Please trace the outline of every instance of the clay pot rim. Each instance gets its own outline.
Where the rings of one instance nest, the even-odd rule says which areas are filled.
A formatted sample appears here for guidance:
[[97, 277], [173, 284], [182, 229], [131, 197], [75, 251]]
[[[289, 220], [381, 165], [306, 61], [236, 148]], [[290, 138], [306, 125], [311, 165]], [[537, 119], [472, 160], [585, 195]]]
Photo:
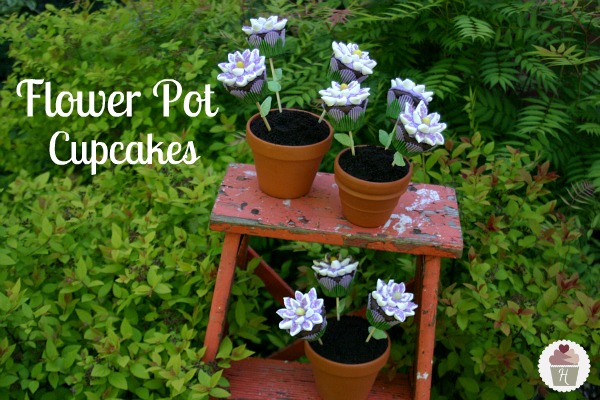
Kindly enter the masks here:
[[[405, 156], [404, 159], [409, 166], [409, 170], [406, 175], [399, 179], [387, 182], [374, 182], [358, 178], [348, 173], [340, 166], [339, 161], [342, 154], [352, 149], [346, 148], [337, 154], [334, 163], [334, 173], [343, 177], [346, 182], [353, 187], [367, 185], [383, 190], [397, 186], [399, 182], [406, 178], [406, 176], [412, 176], [412, 164]], [[364, 144], [366, 145], [358, 145], [354, 148], [365, 147], [372, 147], [384, 149], [383, 146]]]
[[[381, 364], [380, 369], [386, 364], [391, 352], [391, 339], [389, 333], [385, 331], [387, 338], [387, 346], [385, 351], [378, 357], [368, 362], [357, 364], [349, 364], [333, 361], [318, 354], [311, 346], [310, 342], [306, 341], [304, 342], [305, 349], [305, 353], [311, 352], [319, 359], [318, 363], [332, 366], [335, 368], [344, 368], [347, 372], [348, 377], [356, 376], [360, 376], [364, 369], [372, 367], [375, 364]], [[311, 363], [315, 363], [310, 358]], [[306, 354], [307, 358], [308, 354]]]
[[[307, 149], [311, 147], [323, 145], [328, 142], [331, 142], [333, 138], [334, 130], [331, 124], [323, 117], [322, 123], [325, 123], [329, 129], [329, 134], [321, 141], [311, 144], [307, 145], [293, 146], [277, 144], [264, 140], [260, 138], [254, 134], [250, 127], [251, 123], [257, 118], [260, 118], [260, 113], [256, 113], [248, 119], [246, 126], [246, 131], [247, 135], [251, 135], [251, 140], [262, 143], [265, 146], [273, 146], [277, 148], [302, 149]], [[314, 116], [317, 120], [321, 117], [314, 113], [309, 111], [291, 108], [283, 108], [282, 110], [305, 113]], [[275, 108], [270, 110], [270, 112], [279, 112], [279, 110]]]

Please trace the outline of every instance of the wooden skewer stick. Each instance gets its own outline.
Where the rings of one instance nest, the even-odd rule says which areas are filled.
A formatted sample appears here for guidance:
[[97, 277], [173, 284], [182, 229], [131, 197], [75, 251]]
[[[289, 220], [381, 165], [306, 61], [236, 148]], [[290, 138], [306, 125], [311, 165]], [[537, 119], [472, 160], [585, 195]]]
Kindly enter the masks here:
[[271, 130], [270, 124], [268, 122], [265, 115], [263, 117], [260, 105], [257, 100], [256, 105], [259, 111], [259, 113], [264, 122], [266, 126], [268, 131], [270, 132]]
[[375, 331], [375, 327], [374, 329], [372, 329], [367, 338], [365, 341], [366, 343], [369, 342]]
[[325, 109], [324, 109], [318, 121], [318, 123], [321, 123], [323, 119], [327, 112]]

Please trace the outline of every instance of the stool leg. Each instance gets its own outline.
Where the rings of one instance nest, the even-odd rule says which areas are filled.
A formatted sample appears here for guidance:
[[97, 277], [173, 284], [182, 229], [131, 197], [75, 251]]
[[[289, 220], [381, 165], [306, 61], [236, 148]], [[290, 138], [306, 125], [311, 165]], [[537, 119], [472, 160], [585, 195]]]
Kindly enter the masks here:
[[213, 361], [217, 354], [223, 333], [224, 324], [226, 320], [227, 307], [236, 266], [236, 260], [241, 239], [241, 235], [233, 233], [226, 233], [224, 240], [214, 291], [204, 343], [206, 350], [204, 357], [204, 361]]
[[248, 245], [250, 236], [246, 235], [242, 235], [241, 241], [237, 252], [237, 260], [236, 262], [238, 267], [245, 269], [249, 260], [248, 255], [249, 247]]
[[438, 288], [440, 272], [440, 258], [432, 256], [417, 256], [417, 270], [415, 282], [415, 293], [419, 307], [416, 314], [417, 334], [416, 360], [415, 364], [417, 370], [413, 371], [414, 377], [414, 400], [429, 400], [430, 398], [435, 337], [436, 318], [438, 298]]

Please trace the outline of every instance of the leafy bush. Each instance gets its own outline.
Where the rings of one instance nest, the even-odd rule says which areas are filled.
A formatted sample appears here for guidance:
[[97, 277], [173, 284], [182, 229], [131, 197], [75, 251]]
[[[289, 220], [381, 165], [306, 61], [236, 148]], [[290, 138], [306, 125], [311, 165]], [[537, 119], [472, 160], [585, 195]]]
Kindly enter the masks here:
[[485, 143], [477, 133], [472, 139], [449, 145], [435, 153], [443, 174], [439, 178], [454, 176], [461, 213], [466, 255], [461, 262], [447, 269], [441, 297], [440, 330], [441, 348], [436, 349], [437, 369], [440, 385], [435, 389], [440, 398], [455, 398], [452, 390], [457, 390], [463, 398], [501, 399], [505, 398], [530, 399], [539, 394], [547, 398], [584, 398], [579, 394], [548, 394], [537, 372], [537, 360], [543, 349], [554, 340], [569, 339], [581, 344], [592, 358], [592, 369], [588, 382], [599, 386], [598, 376], [600, 341], [600, 300], [597, 296], [597, 281], [581, 279], [575, 271], [589, 262], [578, 246], [580, 231], [576, 228], [575, 219], [564, 216], [558, 210], [550, 188], [558, 176], [549, 170], [549, 164], [509, 146], [506, 153], [493, 154], [493, 143]]
[[[599, 27], [592, 1], [493, 2], [438, 0], [302, 2], [302, 7], [285, 0], [267, 2], [229, 0], [212, 2], [154, 0], [109, 4], [93, 13], [85, 1], [75, 10], [50, 8], [39, 16], [7, 16], [0, 25], [0, 40], [9, 43], [15, 68], [0, 90], [3, 128], [0, 138], [0, 222], [0, 305], [0, 396], [14, 398], [195, 397], [225, 396], [226, 384], [219, 371], [231, 361], [249, 355], [242, 342], [265, 354], [286, 341], [270, 329], [273, 303], [251, 271], [237, 271], [228, 317], [230, 336], [224, 342], [217, 365], [201, 363], [202, 343], [221, 243], [218, 235], [207, 230], [208, 215], [226, 162], [250, 162], [248, 150], [240, 141], [246, 119], [254, 111], [225, 93], [216, 82], [216, 66], [230, 51], [247, 47], [239, 26], [255, 15], [274, 14], [289, 18], [289, 53], [276, 62], [285, 70], [282, 93], [284, 104], [318, 111], [317, 91], [327, 85], [325, 74], [332, 40], [360, 43], [379, 63], [373, 79], [367, 124], [356, 138], [359, 143], [385, 125], [383, 105], [390, 78], [401, 76], [425, 83], [436, 93], [436, 106], [449, 126], [449, 139], [467, 136], [415, 163], [414, 180], [451, 185], [457, 189], [466, 248], [463, 260], [444, 262], [434, 383], [435, 398], [522, 398], [546, 395], [535, 372], [536, 358], [548, 342], [569, 337], [589, 349], [594, 367], [589, 381], [598, 385], [598, 299], [593, 243], [597, 207], [584, 204], [577, 224], [573, 209], [558, 202], [563, 187], [600, 176], [598, 153], [593, 146], [600, 122], [598, 112], [599, 51], [592, 32]], [[79, 141], [138, 141], [142, 134], [153, 132], [158, 140], [194, 140], [204, 160], [193, 167], [102, 167], [93, 178], [86, 169], [57, 167], [49, 161], [47, 143], [56, 130], [67, 131]], [[14, 93], [17, 83], [26, 77], [52, 81], [55, 91], [140, 90], [132, 118], [47, 118], [40, 108], [31, 119], [25, 114], [25, 101]], [[162, 116], [162, 104], [151, 93], [152, 85], [165, 78], [177, 79], [189, 91], [211, 84], [214, 89], [213, 108], [220, 107], [217, 118], [187, 118], [179, 102], [168, 119]], [[300, 288], [311, 284], [306, 265], [326, 248], [319, 245], [294, 244], [283, 247], [272, 239], [256, 239], [253, 245]], [[410, 257], [351, 249], [368, 266], [347, 305], [358, 307], [377, 276], [409, 277], [415, 270]], [[397, 371], [411, 364], [413, 348], [395, 330], [393, 358]], [[328, 171], [339, 147], [336, 143], [322, 167]], [[549, 159], [561, 178], [550, 173]], [[301, 249], [305, 258], [289, 253]]]
[[[29, 395], [39, 399], [120, 397], [127, 392], [144, 399], [169, 396], [188, 399], [226, 396], [227, 381], [221, 377], [221, 369], [251, 353], [244, 346], [233, 348], [231, 341], [224, 341], [216, 364], [204, 364], [202, 341], [206, 327], [220, 246], [219, 235], [207, 230], [208, 217], [215, 195], [214, 186], [223, 176], [198, 162], [193, 168], [161, 167], [118, 168], [98, 174], [90, 185], [82, 185], [71, 177], [49, 179], [48, 172], [34, 178], [22, 173], [0, 196], [0, 236], [7, 239], [0, 252], [0, 398], [23, 399]], [[253, 283], [257, 278], [245, 271], [238, 271], [233, 300], [246, 291], [244, 282]], [[244, 318], [255, 318], [250, 311]], [[236, 333], [244, 335], [241, 327]]]
[[9, 13], [18, 11], [22, 8], [26, 7], [30, 10], [34, 10], [36, 6], [36, 0], [6, 0], [5, 4], [0, 5], [0, 15], [9, 14]]
[[600, 117], [597, 111], [600, 50], [591, 33], [598, 30], [597, 6], [594, 2], [554, 1], [525, 2], [515, 1], [490, 2], [468, 1], [460, 3], [442, 0], [432, 0], [425, 3], [408, 1], [399, 4], [389, 1], [377, 2], [367, 16], [360, 8], [350, 9], [349, 27], [353, 28], [343, 36], [375, 45], [374, 56], [380, 63], [378, 70], [411, 77], [428, 85], [438, 98], [436, 105], [452, 130], [463, 134], [479, 130], [484, 138], [520, 147], [531, 153], [540, 152], [557, 166], [560, 174], [574, 180], [585, 177], [592, 161], [597, 159], [597, 152], [590, 151], [593, 141], [600, 133]]
[[[223, 141], [226, 133], [218, 122], [226, 123], [233, 112], [225, 105], [219, 104], [220, 99], [213, 95], [212, 109], [220, 108], [220, 118], [208, 118], [203, 112], [197, 118], [189, 118], [183, 111], [183, 95], [178, 103], [172, 105], [169, 118], [163, 116], [162, 100], [153, 96], [152, 87], [162, 79], [175, 79], [181, 83], [184, 93], [194, 90], [203, 92], [205, 83], [217, 87], [215, 66], [227, 52], [219, 50], [223, 41], [220, 31], [239, 18], [235, 11], [240, 9], [232, 1], [219, 3], [209, 8], [197, 7], [196, 2], [183, 1], [180, 7], [174, 7], [167, 1], [153, 2], [132, 2], [129, 7], [121, 7], [114, 4], [96, 12], [48, 7], [48, 11], [36, 16], [13, 15], [0, 25], [0, 39], [11, 43], [9, 55], [15, 60], [13, 71], [1, 89], [2, 105], [0, 113], [5, 124], [6, 134], [0, 135], [0, 154], [3, 159], [2, 173], [12, 177], [23, 167], [35, 174], [50, 170], [58, 170], [48, 156], [48, 146], [51, 135], [60, 130], [68, 132], [72, 140], [87, 141], [94, 139], [106, 142], [121, 141], [125, 142], [138, 141], [142, 133], [153, 133], [156, 137], [175, 132], [189, 140], [195, 141], [202, 156], [218, 158], [216, 151], [208, 148], [213, 141]], [[33, 117], [26, 117], [26, 99], [17, 96], [16, 87], [21, 80], [33, 78], [51, 82], [54, 99], [59, 91], [106, 91], [140, 91], [142, 95], [134, 100], [133, 114], [131, 118], [114, 118], [106, 112], [97, 118], [82, 118], [75, 113], [69, 117], [47, 117], [44, 111], [44, 101], [37, 102]], [[67, 146], [60, 146], [59, 158], [66, 159]]]

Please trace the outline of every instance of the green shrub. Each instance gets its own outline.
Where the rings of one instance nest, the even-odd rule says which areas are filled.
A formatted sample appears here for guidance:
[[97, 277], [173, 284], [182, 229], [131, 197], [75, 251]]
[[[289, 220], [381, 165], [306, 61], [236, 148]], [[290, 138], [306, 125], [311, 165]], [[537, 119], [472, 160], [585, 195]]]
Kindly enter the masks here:
[[[48, 154], [49, 138], [57, 131], [68, 131], [72, 140], [89, 141], [93, 139], [110, 143], [117, 141], [139, 141], [142, 134], [152, 133], [160, 138], [172, 133], [195, 142], [201, 156], [218, 159], [218, 149], [209, 149], [213, 142], [223, 142], [231, 131], [223, 129], [240, 107], [231, 96], [212, 95], [212, 110], [219, 108], [219, 116], [213, 119], [202, 113], [197, 118], [190, 118], [183, 112], [183, 99], [172, 105], [169, 118], [163, 116], [162, 99], [153, 96], [151, 88], [162, 79], [174, 79], [181, 83], [184, 94], [193, 90], [203, 92], [207, 83], [216, 89], [216, 64], [225, 57], [227, 52], [220, 29], [226, 29], [239, 19], [239, 8], [235, 1], [221, 2], [207, 8], [197, 7], [197, 2], [183, 1], [175, 8], [170, 1], [133, 2], [128, 6], [109, 5], [97, 12], [48, 7], [48, 11], [35, 16], [13, 15], [0, 25], [0, 40], [10, 42], [10, 56], [15, 60], [13, 71], [0, 91], [2, 107], [0, 113], [5, 128], [0, 136], [0, 154], [3, 160], [0, 172], [13, 178], [23, 167], [35, 174], [50, 170], [62, 171], [63, 167], [54, 166]], [[53, 98], [59, 91], [84, 92], [102, 90], [108, 94], [114, 91], [141, 91], [141, 98], [135, 98], [132, 117], [113, 118], [105, 111], [99, 118], [81, 117], [74, 113], [69, 117], [48, 117], [44, 110], [44, 96], [35, 103], [33, 117], [27, 117], [27, 100], [17, 96], [16, 87], [22, 79], [42, 79], [52, 84]], [[68, 145], [59, 146], [59, 158], [67, 160]], [[221, 104], [222, 99], [237, 108]]]
[[[230, 340], [224, 341], [216, 365], [202, 363], [203, 343], [221, 243], [220, 235], [207, 230], [209, 212], [222, 174], [198, 162], [193, 168], [163, 167], [117, 168], [99, 173], [88, 186], [69, 177], [49, 179], [48, 173], [33, 178], [23, 172], [0, 196], [0, 237], [7, 238], [0, 248], [0, 389], [0, 397], [14, 399], [102, 398], [123, 396], [126, 391], [138, 398], [174, 397], [188, 399], [226, 396], [227, 381], [221, 377], [221, 369], [251, 353], [243, 346], [234, 348]], [[245, 283], [255, 286], [256, 277], [245, 271], [239, 271], [232, 301], [246, 292]], [[242, 316], [249, 320], [257, 318], [250, 311]], [[233, 331], [244, 337], [245, 327]]]
[[[572, 208], [560, 206], [558, 194], [565, 181], [572, 182], [599, 176], [599, 159], [593, 145], [600, 123], [597, 107], [598, 47], [591, 41], [598, 23], [593, 2], [557, 1], [349, 1], [303, 2], [301, 7], [285, 0], [204, 2], [155, 0], [110, 4], [98, 12], [51, 9], [37, 16], [10, 16], [0, 23], [0, 40], [9, 43], [15, 69], [1, 87], [0, 180], [0, 239], [0, 316], [0, 397], [23, 398], [175, 397], [188, 398], [225, 395], [226, 383], [219, 374], [229, 361], [247, 356], [243, 343], [262, 353], [280, 346], [287, 340], [272, 330], [272, 301], [250, 271], [238, 271], [229, 314], [230, 338], [224, 341], [218, 366], [199, 362], [222, 236], [207, 230], [208, 214], [226, 163], [251, 161], [246, 146], [239, 144], [247, 117], [254, 111], [224, 92], [216, 82], [216, 66], [229, 52], [247, 47], [239, 25], [260, 14], [276, 14], [289, 18], [289, 53], [276, 62], [284, 69], [283, 103], [317, 111], [316, 93], [324, 85], [331, 40], [359, 42], [379, 63], [369, 84], [372, 88], [367, 124], [356, 137], [362, 143], [386, 124], [383, 109], [389, 79], [400, 76], [426, 83], [435, 93], [435, 107], [449, 125], [447, 146], [416, 162], [414, 180], [452, 185], [457, 191], [466, 248], [463, 260], [444, 262], [434, 382], [435, 398], [525, 398], [544, 393], [535, 370], [537, 356], [549, 341], [567, 338], [581, 343], [594, 358], [590, 382], [598, 385], [598, 299], [596, 275], [589, 272], [594, 252], [586, 238], [595, 235], [587, 219], [575, 224]], [[66, 130], [79, 141], [137, 141], [142, 134], [153, 132], [158, 140], [194, 140], [204, 160], [193, 167], [101, 167], [95, 178], [79, 167], [57, 167], [48, 159], [48, 139], [56, 130]], [[33, 118], [26, 117], [25, 100], [16, 96], [16, 84], [26, 78], [46, 79], [58, 90], [140, 90], [133, 118], [47, 118], [39, 108]], [[189, 91], [210, 83], [216, 92], [212, 107], [221, 109], [217, 118], [188, 118], [179, 103], [169, 119], [162, 116], [161, 103], [149, 93], [156, 81], [176, 78]], [[279, 251], [280, 242], [258, 238], [253, 244], [301, 288], [311, 283], [306, 264], [322, 254], [323, 246], [294, 244]], [[367, 267], [347, 306], [359, 306], [377, 276], [409, 277], [414, 271], [413, 258], [351, 249]], [[393, 361], [400, 372], [410, 365], [414, 346], [395, 331]], [[331, 172], [331, 163], [340, 146], [334, 145], [322, 168]], [[553, 186], [547, 158], [563, 177]], [[307, 261], [288, 252], [292, 249], [303, 250]], [[413, 324], [402, 328], [414, 333]]]
[[[494, 155], [493, 143], [484, 143], [477, 133], [471, 140], [466, 140], [435, 152], [443, 174], [439, 178], [456, 185], [465, 245], [465, 256], [460, 262], [445, 268], [440, 310], [436, 370], [438, 375], [437, 398], [469, 398], [502, 399], [507, 398], [530, 399], [537, 395], [546, 395], [547, 391], [537, 372], [537, 361], [544, 348], [553, 341], [564, 339], [575, 341], [585, 348], [593, 363], [588, 382], [594, 385], [600, 384], [598, 377], [600, 341], [600, 300], [597, 296], [597, 282], [580, 278], [575, 271], [589, 262], [578, 246], [579, 231], [573, 218], [568, 218], [559, 212], [551, 188], [558, 175], [549, 170], [549, 164], [514, 148]], [[574, 392], [568, 395], [555, 393], [544, 398], [584, 398]]]
[[30, 10], [34, 10], [36, 6], [36, 0], [6, 0], [5, 4], [0, 5], [0, 16], [6, 14], [18, 11], [23, 8], [28, 7], [26, 8]]

